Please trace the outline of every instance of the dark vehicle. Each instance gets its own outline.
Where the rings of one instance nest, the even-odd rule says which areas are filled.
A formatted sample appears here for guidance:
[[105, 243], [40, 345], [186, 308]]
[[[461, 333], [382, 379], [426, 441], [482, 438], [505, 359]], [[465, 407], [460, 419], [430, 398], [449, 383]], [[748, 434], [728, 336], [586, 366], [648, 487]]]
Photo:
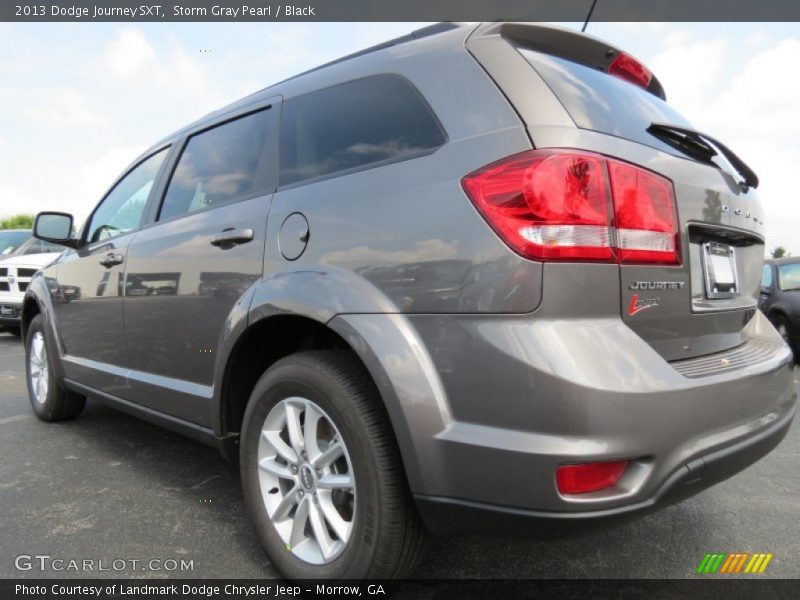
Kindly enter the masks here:
[[[287, 577], [397, 577], [410, 572], [429, 532], [539, 532], [546, 526], [581, 528], [642, 514], [700, 491], [756, 461], [784, 438], [795, 413], [791, 351], [757, 307], [764, 253], [763, 212], [756, 196], [757, 176], [726, 146], [693, 128], [667, 104], [658, 79], [629, 55], [601, 41], [566, 30], [522, 24], [436, 25], [290, 79], [227, 106], [155, 144], [126, 170], [73, 238], [69, 214], [41, 213], [35, 234], [70, 248], [32, 280], [23, 309], [30, 398], [37, 415], [50, 421], [76, 417], [88, 396], [209, 443], [240, 462], [244, 500], [271, 562]], [[54, 302], [45, 278], [81, 291], [71, 302]]]
[[759, 307], [783, 338], [792, 348], [796, 362], [800, 360], [800, 258], [788, 258], [766, 260], [763, 270]]

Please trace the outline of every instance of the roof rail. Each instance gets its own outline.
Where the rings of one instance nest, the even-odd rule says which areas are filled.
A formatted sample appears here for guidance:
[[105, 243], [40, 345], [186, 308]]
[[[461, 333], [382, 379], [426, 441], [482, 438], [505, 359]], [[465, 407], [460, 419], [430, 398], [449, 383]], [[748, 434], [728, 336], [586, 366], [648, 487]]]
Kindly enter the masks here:
[[279, 82], [270, 87], [289, 81], [321, 69], [390, 47], [399, 45], [462, 27], [464, 24], [456, 22], [441, 22], [415, 30], [410, 33], [364, 49], [344, 56], [305, 71]]

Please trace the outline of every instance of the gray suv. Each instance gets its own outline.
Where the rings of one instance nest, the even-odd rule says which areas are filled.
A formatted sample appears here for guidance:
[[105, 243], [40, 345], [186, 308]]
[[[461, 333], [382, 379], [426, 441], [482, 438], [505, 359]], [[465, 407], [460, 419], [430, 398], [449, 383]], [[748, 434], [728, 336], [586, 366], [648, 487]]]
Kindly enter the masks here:
[[758, 177], [725, 145], [695, 130], [665, 102], [663, 86], [638, 60], [606, 43], [568, 30], [513, 23], [433, 26], [289, 79], [227, 106], [155, 144], [127, 169], [91, 214], [79, 235], [72, 236], [70, 215], [41, 213], [35, 235], [71, 248], [33, 278], [22, 307], [29, 390], [34, 411], [45, 421], [73, 418], [89, 396], [217, 447], [240, 462], [244, 500], [270, 560], [287, 577], [395, 577], [410, 572], [429, 532], [532, 533], [612, 522], [675, 502], [737, 472], [771, 450], [786, 434], [795, 411], [790, 350], [756, 306], [764, 254], [764, 216], [754, 193]]

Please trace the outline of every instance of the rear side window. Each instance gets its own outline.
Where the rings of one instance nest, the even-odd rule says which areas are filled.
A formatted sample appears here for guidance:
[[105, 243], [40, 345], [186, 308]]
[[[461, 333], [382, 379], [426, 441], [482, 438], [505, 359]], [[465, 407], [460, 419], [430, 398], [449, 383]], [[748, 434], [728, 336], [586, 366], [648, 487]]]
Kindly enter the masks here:
[[166, 192], [159, 216], [160, 221], [211, 207], [255, 197], [269, 192], [269, 179], [267, 175], [268, 147], [267, 141], [271, 114], [269, 108], [225, 123], [195, 135], [190, 138], [179, 160]]
[[655, 122], [691, 128], [690, 123], [669, 105], [655, 95], [628, 82], [598, 70], [569, 60], [524, 48], [517, 48], [545, 81], [575, 122], [578, 127], [620, 137], [650, 146], [675, 155], [675, 149], [648, 133], [647, 128]]
[[411, 158], [431, 151], [445, 143], [445, 135], [431, 109], [412, 85], [400, 77], [387, 75], [370, 77], [334, 86], [288, 100], [283, 105], [281, 120], [280, 159], [280, 184], [286, 185], [314, 178]]

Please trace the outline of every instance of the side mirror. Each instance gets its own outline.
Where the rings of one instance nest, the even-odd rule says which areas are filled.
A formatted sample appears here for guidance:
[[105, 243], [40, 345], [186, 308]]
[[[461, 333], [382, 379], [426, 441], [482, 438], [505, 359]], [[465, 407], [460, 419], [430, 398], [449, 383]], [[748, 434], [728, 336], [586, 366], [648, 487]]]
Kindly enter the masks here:
[[55, 212], [42, 212], [37, 215], [34, 223], [33, 234], [37, 239], [70, 247], [76, 247], [77, 242], [72, 236], [73, 218], [71, 214]]

